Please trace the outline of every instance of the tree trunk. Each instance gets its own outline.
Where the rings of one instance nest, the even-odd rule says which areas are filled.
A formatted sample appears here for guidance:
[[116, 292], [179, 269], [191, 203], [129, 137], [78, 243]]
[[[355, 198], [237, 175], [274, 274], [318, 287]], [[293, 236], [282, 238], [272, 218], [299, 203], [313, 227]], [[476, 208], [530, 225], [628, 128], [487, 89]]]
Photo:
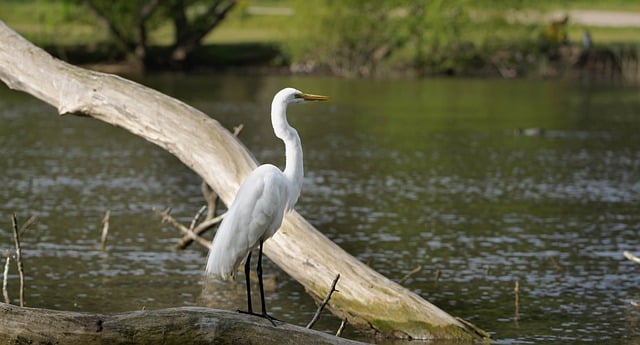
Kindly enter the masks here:
[[111, 314], [99, 314], [27, 308], [0, 303], [0, 345], [21, 344], [82, 344], [86, 345], [111, 344], [249, 344], [274, 345], [278, 344], [343, 345], [357, 345], [361, 343], [293, 325], [278, 322], [276, 328], [266, 319], [228, 311], [196, 307], [187, 307], [156, 310], [145, 310]]
[[[117, 76], [85, 70], [55, 59], [14, 32], [0, 21], [0, 78], [11, 88], [26, 92], [56, 107], [59, 113], [85, 115], [123, 128], [154, 143], [173, 154], [205, 180], [227, 205], [231, 202], [240, 184], [249, 172], [256, 167], [256, 163], [244, 146], [215, 120], [186, 104], [148, 88]], [[296, 212], [287, 214], [281, 228], [272, 239], [265, 242], [265, 254], [291, 276], [303, 285], [316, 300], [321, 300], [329, 290], [335, 276], [339, 273], [341, 277], [328, 307], [338, 317], [348, 320], [350, 324], [381, 333], [385, 336], [419, 339], [449, 339], [474, 340], [485, 337], [485, 333], [455, 318], [408, 290], [379, 274], [341, 249], [319, 232]]]
[[237, 1], [231, 1], [219, 0], [211, 3], [204, 13], [200, 14], [194, 20], [188, 21], [186, 14], [187, 9], [184, 1], [177, 1], [173, 4], [171, 15], [173, 19], [175, 33], [175, 41], [171, 50], [170, 59], [172, 63], [184, 64], [193, 51], [201, 45], [204, 37], [221, 23], [225, 19], [227, 15], [236, 5]]

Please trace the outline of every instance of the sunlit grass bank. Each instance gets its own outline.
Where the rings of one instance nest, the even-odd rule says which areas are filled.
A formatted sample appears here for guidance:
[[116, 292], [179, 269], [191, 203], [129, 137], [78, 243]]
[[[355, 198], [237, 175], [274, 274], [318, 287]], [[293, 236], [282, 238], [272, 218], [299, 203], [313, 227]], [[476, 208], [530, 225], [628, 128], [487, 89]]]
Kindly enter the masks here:
[[[364, 66], [364, 75], [371, 68], [383, 73], [404, 68], [433, 71], [439, 73], [469, 69], [484, 68], [498, 51], [511, 50], [511, 54], [524, 56], [541, 51], [540, 37], [554, 17], [560, 17], [572, 11], [617, 11], [640, 14], [640, 2], [623, 0], [614, 2], [581, 0], [568, 2], [522, 0], [517, 2], [492, 6], [483, 5], [482, 1], [465, 3], [464, 14], [448, 32], [432, 32], [450, 22], [445, 15], [442, 23], [431, 23], [433, 13], [428, 15], [419, 28], [421, 37], [411, 36], [409, 44], [384, 46], [384, 42], [392, 42], [394, 34], [406, 35], [411, 26], [402, 27], [390, 36], [381, 38], [377, 46], [365, 49], [382, 51], [384, 57], [372, 67]], [[325, 72], [339, 74], [329, 66], [342, 47], [369, 39], [339, 38], [355, 31], [367, 35], [390, 35], [380, 28], [350, 30], [347, 23], [336, 27], [318, 25], [318, 17], [331, 21], [341, 17], [332, 13], [333, 8], [322, 0], [311, 0], [303, 2], [287, 0], [259, 0], [242, 3], [233, 10], [221, 25], [203, 39], [204, 46], [195, 62], [216, 65], [297, 65], [304, 70], [308, 66], [325, 64]], [[78, 62], [122, 59], [125, 55], [109, 37], [107, 30], [87, 9], [61, 1], [29, 0], [5, 0], [0, 3], [0, 19], [33, 42], [48, 49], [57, 55]], [[587, 30], [595, 47], [640, 46], [640, 26], [591, 26], [570, 17], [564, 28], [571, 45], [581, 45]], [[149, 32], [149, 43], [156, 49], [162, 49], [173, 42], [173, 26], [167, 22], [158, 22]], [[411, 12], [405, 8], [393, 7], [394, 13], [391, 24], [410, 20]], [[366, 55], [346, 63], [342, 70], [355, 70], [350, 64], [361, 65], [371, 57]], [[442, 9], [449, 14], [454, 6]]]

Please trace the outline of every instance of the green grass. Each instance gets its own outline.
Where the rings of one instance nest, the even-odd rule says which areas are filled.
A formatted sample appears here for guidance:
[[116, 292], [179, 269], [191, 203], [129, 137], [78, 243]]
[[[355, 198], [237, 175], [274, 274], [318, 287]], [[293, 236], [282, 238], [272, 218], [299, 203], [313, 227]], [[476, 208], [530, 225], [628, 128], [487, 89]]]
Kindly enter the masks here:
[[[34, 1], [2, 0], [0, 4], [0, 20], [33, 42], [40, 45], [70, 45], [100, 43], [109, 39], [106, 31], [92, 14], [81, 8], [55, 1], [38, 0]], [[289, 16], [258, 16], [248, 15], [241, 11], [233, 11], [223, 23], [205, 38], [205, 44], [218, 43], [277, 43], [292, 30], [286, 25], [289, 21]], [[172, 26], [168, 22], [153, 30], [149, 35], [149, 39], [152, 44], [167, 45], [172, 42], [173, 32]]]
[[100, 26], [96, 25], [96, 19], [80, 12], [77, 7], [68, 5], [55, 1], [22, 1], [2, 0], [0, 4], [0, 20], [33, 42], [40, 45], [60, 45], [89, 44], [103, 41], [108, 38], [105, 31]]
[[[635, 44], [640, 44], [640, 28], [618, 28], [596, 27], [591, 27], [589, 30], [593, 40], [596, 45], [622, 44], [630, 43]], [[580, 25], [573, 25], [569, 27], [569, 37], [572, 42], [581, 42], [584, 32], [584, 26]]]
[[[54, 0], [1, 0], [0, 5], [0, 19], [30, 40], [39, 45], [52, 46], [99, 44], [109, 39], [106, 31], [94, 16], [83, 9]], [[296, 17], [276, 15], [250, 15], [242, 8], [236, 8], [220, 26], [205, 38], [205, 44], [245, 44], [249, 43], [278, 44], [288, 40], [304, 39], [301, 35], [304, 30], [298, 27], [303, 22]], [[547, 10], [562, 10], [581, 9], [627, 11], [640, 11], [640, 2], [632, 0], [605, 1], [601, 0], [548, 1], [524, 3], [524, 8], [535, 8]], [[605, 28], [595, 27], [589, 29], [596, 44], [639, 42], [640, 28]], [[500, 27], [492, 29], [495, 35], [492, 39], [507, 42], [511, 39], [516, 39], [536, 34], [535, 27], [523, 25], [515, 25], [510, 27]], [[150, 43], [158, 45], [167, 45], [171, 43], [174, 29], [167, 22], [150, 33]], [[250, 6], [275, 7], [286, 7], [292, 4], [290, 0], [268, 1], [251, 1]], [[580, 43], [585, 27], [569, 24], [569, 34], [572, 41]], [[539, 23], [539, 28], [543, 27], [545, 23]], [[482, 43], [477, 40], [476, 44]]]

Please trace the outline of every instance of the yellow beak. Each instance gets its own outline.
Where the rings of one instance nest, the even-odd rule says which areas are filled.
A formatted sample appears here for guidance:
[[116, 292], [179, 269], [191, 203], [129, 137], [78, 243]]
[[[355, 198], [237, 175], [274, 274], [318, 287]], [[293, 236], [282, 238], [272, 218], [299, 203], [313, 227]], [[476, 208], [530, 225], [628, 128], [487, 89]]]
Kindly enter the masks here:
[[299, 95], [299, 98], [301, 98], [307, 101], [325, 101], [329, 100], [329, 97], [328, 96], [309, 94], [303, 93]]

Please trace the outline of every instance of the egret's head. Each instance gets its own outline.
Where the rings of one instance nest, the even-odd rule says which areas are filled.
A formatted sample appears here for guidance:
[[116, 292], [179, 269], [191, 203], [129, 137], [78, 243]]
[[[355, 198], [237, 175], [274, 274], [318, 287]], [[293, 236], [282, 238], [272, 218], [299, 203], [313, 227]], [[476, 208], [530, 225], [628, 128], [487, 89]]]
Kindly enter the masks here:
[[330, 98], [326, 96], [318, 95], [304, 93], [296, 89], [292, 88], [285, 88], [277, 93], [273, 100], [282, 99], [286, 103], [300, 103], [312, 101], [325, 101]]

